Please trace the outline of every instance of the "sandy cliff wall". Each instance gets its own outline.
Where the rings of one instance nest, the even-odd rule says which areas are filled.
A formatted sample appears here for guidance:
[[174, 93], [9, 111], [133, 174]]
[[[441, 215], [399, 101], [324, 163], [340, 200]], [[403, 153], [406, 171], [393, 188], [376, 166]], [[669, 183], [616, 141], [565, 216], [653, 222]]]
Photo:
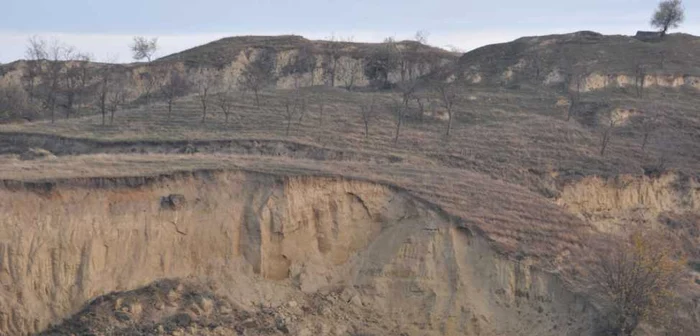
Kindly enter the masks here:
[[596, 177], [588, 177], [574, 184], [564, 187], [557, 203], [582, 218], [596, 225], [599, 230], [606, 232], [614, 232], [620, 229], [620, 225], [625, 225], [631, 223], [642, 223], [655, 224], [660, 214], [668, 212], [676, 213], [695, 212], [700, 211], [700, 185], [696, 179], [686, 176], [670, 173], [658, 177], [638, 176], [621, 176], [611, 179], [607, 179]]
[[[17, 335], [35, 332], [73, 313], [92, 298], [110, 291], [136, 288], [162, 278], [197, 276], [219, 283], [225, 295], [244, 306], [281, 304], [294, 290], [312, 293], [327, 286], [346, 286], [356, 293], [361, 304], [403, 325], [409, 334], [534, 335], [588, 334], [596, 313], [584, 301], [569, 293], [555, 276], [535, 269], [528, 260], [512, 261], [493, 252], [485, 239], [457, 226], [443, 212], [402, 192], [374, 183], [317, 177], [278, 177], [248, 173], [209, 172], [148, 179], [93, 179], [31, 185], [8, 183], [0, 191], [0, 335]], [[165, 200], [169, 194], [182, 194], [185, 202]]]

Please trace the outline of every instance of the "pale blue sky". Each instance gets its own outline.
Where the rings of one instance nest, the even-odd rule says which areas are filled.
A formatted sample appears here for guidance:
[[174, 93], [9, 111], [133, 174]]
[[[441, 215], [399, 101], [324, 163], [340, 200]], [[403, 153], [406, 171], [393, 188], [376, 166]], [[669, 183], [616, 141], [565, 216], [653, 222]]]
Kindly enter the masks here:
[[[225, 36], [247, 34], [298, 34], [313, 38], [323, 38], [332, 34], [344, 37], [354, 36], [355, 41], [377, 41], [386, 36], [394, 36], [399, 39], [410, 38], [418, 29], [430, 32], [428, 43], [438, 46], [454, 45], [467, 50], [486, 44], [509, 41], [521, 36], [589, 30], [610, 34], [632, 34], [638, 29], [649, 29], [648, 20], [659, 1], [655, 0], [495, 0], [488, 1], [456, 0], [299, 0], [295, 1], [265, 0], [254, 1], [218, 0], [144, 0], [94, 1], [84, 0], [3, 0], [0, 27], [0, 63], [23, 57], [26, 39], [33, 35], [57, 38], [92, 54], [98, 59], [116, 58], [120, 61], [129, 61], [128, 45], [133, 35], [159, 36], [162, 48], [161, 56]], [[700, 35], [700, 1], [685, 1], [688, 19], [680, 31]]]

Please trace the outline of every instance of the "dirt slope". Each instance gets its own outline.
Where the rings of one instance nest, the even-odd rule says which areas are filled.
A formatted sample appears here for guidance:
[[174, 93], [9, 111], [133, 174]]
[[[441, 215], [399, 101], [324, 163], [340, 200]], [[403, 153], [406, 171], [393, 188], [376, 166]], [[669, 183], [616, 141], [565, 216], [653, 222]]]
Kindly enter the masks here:
[[483, 235], [457, 226], [434, 206], [379, 184], [341, 179], [305, 177], [291, 178], [235, 172], [198, 174], [191, 177], [165, 177], [138, 187], [126, 187], [118, 178], [110, 183], [113, 187], [57, 186], [49, 190], [5, 189], [0, 192], [4, 228], [0, 241], [1, 308], [0, 333], [15, 334], [33, 333], [78, 311], [88, 300], [111, 291], [137, 288], [162, 278], [199, 277], [220, 285], [219, 292], [249, 310], [261, 305], [278, 307], [297, 295], [335, 288], [350, 291], [358, 304], [410, 334], [453, 335], [461, 334], [558, 335], [564, 330], [583, 335], [590, 333], [597, 313], [585, 301], [568, 292], [556, 276], [540, 271], [527, 260], [511, 260], [495, 252]]

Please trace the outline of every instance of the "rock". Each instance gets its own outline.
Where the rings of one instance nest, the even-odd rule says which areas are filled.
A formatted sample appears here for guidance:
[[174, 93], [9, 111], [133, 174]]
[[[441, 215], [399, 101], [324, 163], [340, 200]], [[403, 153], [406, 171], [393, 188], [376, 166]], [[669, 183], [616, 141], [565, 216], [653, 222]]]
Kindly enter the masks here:
[[348, 288], [345, 288], [341, 294], [341, 300], [345, 302], [351, 303], [358, 306], [362, 307], [362, 302], [357, 291], [353, 288]]
[[180, 194], [170, 194], [170, 195], [162, 197], [160, 203], [161, 209], [172, 210], [178, 210], [182, 208], [186, 205], [186, 199], [184, 195]]
[[362, 307], [363, 305], [363, 304], [359, 295], [355, 295], [357, 296], [352, 296], [354, 297], [350, 300], [350, 304], [351, 303], [359, 307]]
[[257, 327], [258, 324], [256, 320], [252, 318], [249, 318], [241, 322], [241, 326], [245, 328], [253, 328]]
[[214, 302], [210, 299], [205, 297], [200, 297], [198, 304], [201, 309], [204, 313], [209, 313], [213, 310], [214, 306]]
[[115, 311], [115, 316], [117, 319], [118, 320], [123, 322], [125, 321], [129, 321], [131, 318], [129, 314], [125, 312], [121, 311], [117, 311], [116, 313]]
[[296, 308], [298, 305], [296, 301], [290, 301], [288, 304], [288, 306], [292, 308]]

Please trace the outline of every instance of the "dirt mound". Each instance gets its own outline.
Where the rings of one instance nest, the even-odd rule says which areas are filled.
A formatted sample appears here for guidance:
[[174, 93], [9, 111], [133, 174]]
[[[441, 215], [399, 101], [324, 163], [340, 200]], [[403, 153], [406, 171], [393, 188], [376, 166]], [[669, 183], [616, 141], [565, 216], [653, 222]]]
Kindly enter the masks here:
[[87, 304], [80, 312], [39, 334], [43, 336], [78, 335], [176, 335], [184, 336], [231, 335], [311, 335], [315, 334], [342, 335], [400, 335], [399, 331], [381, 323], [382, 318], [362, 308], [361, 304], [349, 302], [345, 292], [332, 291], [320, 294], [302, 296], [276, 307], [258, 307], [246, 310], [224, 296], [216, 295], [214, 286], [194, 280], [164, 279], [135, 290], [112, 293], [98, 297]]

